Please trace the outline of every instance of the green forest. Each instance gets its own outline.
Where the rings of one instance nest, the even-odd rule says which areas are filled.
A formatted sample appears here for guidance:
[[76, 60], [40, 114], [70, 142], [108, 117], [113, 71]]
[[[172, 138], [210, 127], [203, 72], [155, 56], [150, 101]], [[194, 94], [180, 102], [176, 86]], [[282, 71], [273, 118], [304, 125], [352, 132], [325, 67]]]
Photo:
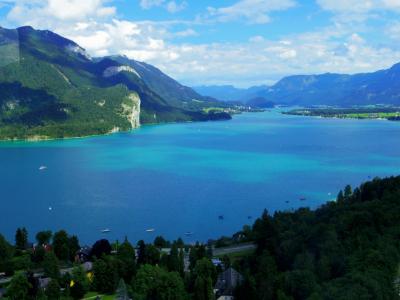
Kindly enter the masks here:
[[[6, 299], [80, 299], [93, 295], [105, 295], [103, 299], [193, 299], [200, 300], [215, 299], [213, 288], [220, 273], [231, 266], [241, 274], [243, 279], [233, 292], [235, 299], [251, 300], [256, 299], [302, 300], [327, 299], [343, 300], [354, 299], [399, 299], [400, 225], [400, 176], [381, 179], [377, 178], [354, 189], [348, 186], [338, 193], [336, 201], [329, 202], [315, 210], [300, 208], [294, 211], [280, 211], [270, 214], [266, 211], [250, 226], [244, 226], [242, 231], [229, 238], [225, 238], [205, 244], [198, 243], [190, 245], [184, 243], [182, 239], [170, 242], [158, 236], [153, 243], [137, 242], [135, 246], [126, 239], [121, 243], [99, 240], [92, 247], [86, 259], [94, 264], [90, 271], [84, 270], [79, 252], [81, 248], [78, 238], [63, 231], [43, 231], [36, 234], [36, 246], [32, 247], [28, 242], [30, 238], [27, 229], [21, 227], [16, 231], [14, 243], [10, 243], [0, 235], [0, 278], [11, 278], [3, 286], [6, 291]], [[213, 249], [228, 244], [254, 243], [256, 247], [254, 251], [241, 255], [221, 257], [222, 265], [212, 264]], [[45, 289], [41, 289], [35, 276], [38, 271], [51, 280]], [[185, 266], [185, 255], [189, 257]]]

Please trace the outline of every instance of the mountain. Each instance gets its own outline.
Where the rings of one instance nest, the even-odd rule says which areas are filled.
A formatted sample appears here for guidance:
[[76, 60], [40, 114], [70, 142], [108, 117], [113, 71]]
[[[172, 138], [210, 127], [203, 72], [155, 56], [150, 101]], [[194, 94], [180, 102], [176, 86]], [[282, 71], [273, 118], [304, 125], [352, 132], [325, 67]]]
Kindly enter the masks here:
[[268, 87], [264, 85], [260, 86], [256, 86], [245, 89], [237, 88], [231, 85], [223, 85], [219, 86], [215, 85], [213, 86], [202, 86], [192, 87], [195, 91], [202, 95], [212, 97], [222, 101], [231, 101], [246, 102], [251, 99], [257, 96], [258, 92], [265, 90]]
[[346, 106], [379, 104], [400, 105], [400, 64], [397, 64], [386, 70], [381, 70], [376, 72], [351, 75], [336, 74], [308, 75], [290, 76], [284, 78], [271, 87], [258, 92], [256, 96], [263, 97], [268, 101], [272, 101], [279, 104], [307, 106], [318, 105], [330, 105], [346, 107]]
[[109, 59], [113, 60], [123, 65], [128, 66], [147, 84], [146, 85], [168, 102], [169, 105], [185, 108], [201, 108], [212, 105], [221, 105], [221, 103], [211, 97], [203, 96], [201, 95], [191, 88], [183, 85], [167, 75], [157, 68], [149, 64], [130, 59], [125, 56], [110, 56]]
[[[79, 45], [50, 31], [44, 30], [36, 30], [28, 26], [13, 30], [0, 28], [0, 139], [28, 138], [35, 139], [80, 136], [106, 133], [135, 128], [141, 123], [206, 120], [231, 117], [225, 113], [206, 112], [205, 108], [219, 106], [218, 102], [202, 97], [197, 97], [195, 92], [191, 92], [194, 98], [190, 99], [190, 88], [184, 88], [175, 82], [174, 98], [165, 93], [160, 92], [165, 85], [160, 84], [158, 89], [153, 89], [155, 84], [149, 84], [150, 80], [144, 80], [134, 67], [109, 57], [92, 59]], [[145, 76], [156, 82], [158, 78], [170, 78], [155, 68], [145, 65], [150, 70]], [[181, 95], [178, 90], [183, 90]]]

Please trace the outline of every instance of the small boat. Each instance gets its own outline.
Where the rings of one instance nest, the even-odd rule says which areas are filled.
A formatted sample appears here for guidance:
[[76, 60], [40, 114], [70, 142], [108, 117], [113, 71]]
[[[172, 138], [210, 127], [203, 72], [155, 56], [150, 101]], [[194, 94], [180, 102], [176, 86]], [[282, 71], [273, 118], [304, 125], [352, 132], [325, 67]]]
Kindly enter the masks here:
[[223, 217], [225, 216], [222, 215], [218, 216], [219, 221], [220, 220], [223, 220], [225, 218]]
[[193, 232], [185, 232], [186, 237], [187, 236], [189, 236], [193, 235]]
[[153, 232], [156, 230], [153, 228], [149, 228], [151, 229], [146, 229], [146, 232]]
[[285, 202], [287, 203], [291, 202], [287, 200]]
[[101, 229], [101, 233], [110, 233], [111, 231], [111, 230], [107, 228], [102, 230]]
[[304, 201], [307, 200], [306, 197], [300, 197], [300, 199], [299, 197], [300, 201]]
[[248, 219], [252, 219], [252, 216], [248, 216]]
[[48, 169], [47, 168], [47, 166], [40, 166], [39, 169], [41, 171]]

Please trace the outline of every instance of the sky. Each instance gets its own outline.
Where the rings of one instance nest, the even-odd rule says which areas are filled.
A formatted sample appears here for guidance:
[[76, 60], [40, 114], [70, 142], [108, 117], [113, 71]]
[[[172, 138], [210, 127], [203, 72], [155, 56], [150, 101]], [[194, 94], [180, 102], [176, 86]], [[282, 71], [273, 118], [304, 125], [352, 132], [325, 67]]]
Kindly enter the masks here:
[[0, 26], [8, 28], [29, 25], [37, 29], [48, 29], [75, 41], [93, 57], [119, 54], [152, 64], [184, 84], [192, 86], [205, 85], [231, 85], [242, 87], [265, 84], [269, 85], [288, 75], [300, 74], [369, 72], [389, 67], [400, 61], [400, 0], [208, 0], [0, 0]]

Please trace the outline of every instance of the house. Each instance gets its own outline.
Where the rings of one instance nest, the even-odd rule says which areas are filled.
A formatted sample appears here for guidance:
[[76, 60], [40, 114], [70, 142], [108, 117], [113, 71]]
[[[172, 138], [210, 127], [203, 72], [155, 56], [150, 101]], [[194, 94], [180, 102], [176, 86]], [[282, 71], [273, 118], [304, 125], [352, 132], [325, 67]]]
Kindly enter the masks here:
[[83, 247], [77, 251], [75, 259], [78, 263], [79, 262], [83, 263], [89, 261], [90, 259], [91, 252], [92, 248], [88, 246], [85, 246]]
[[92, 271], [93, 267], [93, 263], [91, 262], [86, 262], [81, 265], [83, 269], [85, 272], [89, 272]]
[[46, 289], [49, 284], [51, 280], [51, 278], [45, 277], [40, 277], [42, 278], [38, 278], [38, 283], [40, 288], [42, 289]]
[[232, 296], [221, 296], [216, 300], [232, 300], [235, 298]]
[[216, 267], [221, 266], [219, 267], [223, 267], [223, 262], [218, 258], [214, 258], [211, 260], [214, 266]]
[[[233, 296], [235, 290], [237, 286], [241, 284], [243, 281], [243, 276], [234, 269], [231, 267], [219, 274], [216, 285], [215, 286], [215, 293], [218, 299], [222, 296]], [[228, 298], [221, 298], [224, 299], [230, 299]]]

